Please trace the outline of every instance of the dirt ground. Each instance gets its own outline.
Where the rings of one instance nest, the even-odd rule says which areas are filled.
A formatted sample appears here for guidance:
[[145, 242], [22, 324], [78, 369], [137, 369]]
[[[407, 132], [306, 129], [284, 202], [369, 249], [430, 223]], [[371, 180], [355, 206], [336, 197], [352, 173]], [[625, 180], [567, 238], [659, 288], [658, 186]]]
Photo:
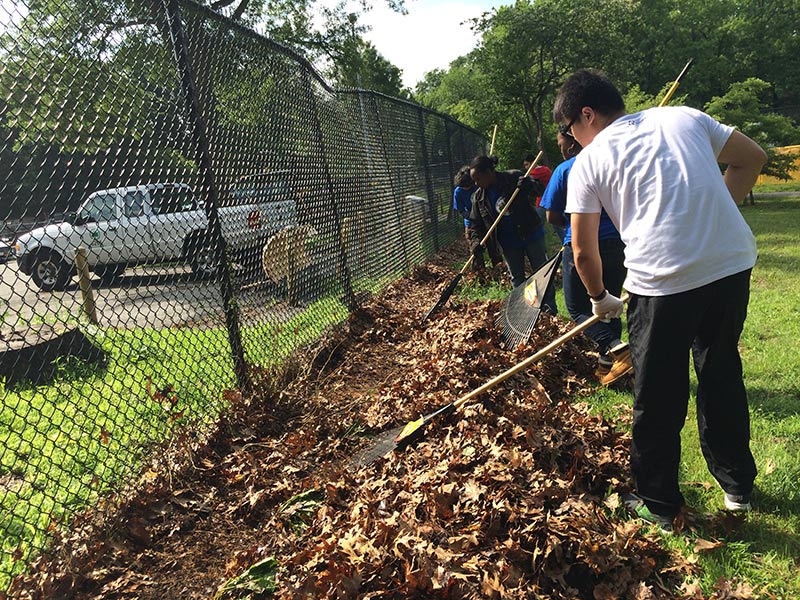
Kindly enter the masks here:
[[[453, 276], [452, 255], [429, 262], [370, 300], [341, 327], [292, 359], [282, 373], [255, 373], [259, 382], [248, 395], [229, 392], [230, 411], [202, 443], [191, 432], [162, 450], [129, 493], [79, 517], [70, 531], [58, 533], [52, 549], [13, 583], [8, 597], [85, 599], [404, 598], [674, 598], [675, 585], [695, 567], [663, 549], [654, 533], [623, 516], [618, 495], [628, 490], [627, 435], [580, 403], [581, 394], [596, 383], [593, 373], [596, 357], [590, 341], [578, 335], [529, 369], [507, 379], [450, 414], [433, 420], [417, 443], [362, 465], [364, 452], [373, 448], [382, 431], [405, 424], [453, 401], [511, 367], [571, 328], [564, 320], [542, 316], [527, 347], [505, 348], [495, 322], [500, 302], [467, 302], [454, 298], [426, 324], [419, 320]], [[685, 589], [683, 597], [699, 598], [697, 590]]]

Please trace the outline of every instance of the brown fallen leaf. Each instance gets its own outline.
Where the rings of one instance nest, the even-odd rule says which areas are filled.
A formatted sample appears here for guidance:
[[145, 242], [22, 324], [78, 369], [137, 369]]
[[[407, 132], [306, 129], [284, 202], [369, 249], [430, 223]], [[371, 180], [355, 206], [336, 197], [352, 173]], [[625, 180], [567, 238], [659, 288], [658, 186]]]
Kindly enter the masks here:
[[695, 541], [694, 548], [694, 552], [707, 552], [723, 546], [726, 544], [722, 541], [716, 540], [712, 541], [697, 537]]

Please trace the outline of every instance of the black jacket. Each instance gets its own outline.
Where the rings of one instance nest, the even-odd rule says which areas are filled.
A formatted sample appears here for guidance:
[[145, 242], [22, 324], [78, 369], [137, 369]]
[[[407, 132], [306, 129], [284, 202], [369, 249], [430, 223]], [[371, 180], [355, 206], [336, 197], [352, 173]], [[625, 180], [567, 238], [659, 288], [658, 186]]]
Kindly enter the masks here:
[[[543, 187], [540, 182], [527, 178], [523, 186], [504, 217], [509, 217], [517, 235], [522, 240], [526, 239], [543, 225], [540, 218], [535, 209], [535, 197], [543, 192]], [[495, 216], [499, 213], [494, 206], [490, 206], [488, 195], [483, 189], [478, 188], [472, 196], [472, 207], [469, 218], [472, 224], [470, 235], [470, 242], [472, 250], [478, 245], [494, 222]], [[510, 199], [517, 187], [517, 183], [524, 173], [518, 170], [497, 172], [494, 186], [500, 193], [500, 197], [506, 200]], [[493, 262], [497, 263], [502, 250], [497, 240], [497, 233], [496, 228], [485, 245]]]

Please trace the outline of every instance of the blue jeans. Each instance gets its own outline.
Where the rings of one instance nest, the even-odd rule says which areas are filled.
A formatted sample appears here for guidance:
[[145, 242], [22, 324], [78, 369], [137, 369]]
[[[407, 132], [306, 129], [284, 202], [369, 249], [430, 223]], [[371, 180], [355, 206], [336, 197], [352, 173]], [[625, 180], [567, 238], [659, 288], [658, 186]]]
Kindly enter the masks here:
[[[548, 260], [546, 249], [545, 237], [542, 237], [531, 242], [523, 248], [503, 248], [503, 254], [513, 287], [517, 287], [525, 282], [527, 278], [525, 274], [525, 260], [527, 256], [534, 273]], [[542, 308], [554, 315], [557, 314], [557, 309], [554, 286], [550, 285], [543, 296], [542, 303]]]
[[[575, 322], [579, 324], [593, 316], [591, 301], [575, 266], [574, 254], [570, 244], [564, 248], [562, 263], [563, 287], [567, 311]], [[599, 241], [599, 247], [603, 270], [603, 280], [605, 288], [613, 295], [620, 296], [626, 273], [624, 265], [624, 243], [619, 239], [605, 239]], [[602, 355], [606, 353], [612, 341], [620, 339], [622, 331], [621, 319], [613, 319], [608, 323], [599, 322], [585, 329], [585, 334], [597, 344]]]

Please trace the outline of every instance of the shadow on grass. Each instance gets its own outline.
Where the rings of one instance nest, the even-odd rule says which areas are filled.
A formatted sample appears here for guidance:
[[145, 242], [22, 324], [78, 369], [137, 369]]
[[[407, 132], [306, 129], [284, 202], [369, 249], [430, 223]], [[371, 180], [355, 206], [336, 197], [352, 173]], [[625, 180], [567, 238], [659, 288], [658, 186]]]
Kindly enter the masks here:
[[[776, 390], [747, 385], [746, 388], [748, 403], [751, 408], [756, 408], [762, 413], [778, 419], [785, 419], [800, 415], [800, 388], [793, 388]], [[693, 377], [690, 386], [690, 403], [697, 397], [697, 384]]]
[[751, 407], [756, 408], [763, 413], [779, 419], [785, 419], [800, 415], [800, 389], [796, 388], [784, 389], [776, 390], [772, 389], [747, 386], [748, 401]]
[[785, 273], [795, 277], [800, 273], [800, 260], [794, 257], [788, 256], [780, 256], [774, 253], [767, 252], [767, 249], [772, 246], [781, 246], [777, 244], [766, 243], [762, 241], [758, 245], [759, 254], [755, 268], [756, 278], [760, 272], [767, 270], [773, 270], [781, 273]]
[[[779, 556], [785, 556], [791, 558], [796, 562], [800, 559], [800, 543], [797, 536], [785, 529], [772, 526], [766, 519], [760, 518], [757, 512], [749, 514], [739, 528], [726, 532], [725, 537], [726, 541], [731, 542], [739, 541], [747, 544], [749, 551], [761, 555], [773, 554]], [[758, 502], [759, 496], [755, 496], [755, 501]]]
[[[791, 515], [800, 516], [797, 497], [789, 497], [785, 494], [775, 493], [760, 486], [756, 483], [753, 495], [753, 504], [759, 512], [784, 515]], [[797, 481], [800, 476], [800, 464], [793, 471], [784, 474], [785, 479]], [[796, 536], [788, 536], [792, 539], [798, 553], [796, 558], [800, 558], [800, 538]]]
[[[745, 516], [738, 515], [719, 509], [706, 514], [712, 519], [696, 533], [701, 537], [710, 535], [723, 538], [727, 542], [742, 542], [748, 545], [748, 551], [759, 554], [773, 554], [792, 557], [795, 561], [800, 560], [800, 539], [791, 531], [773, 526], [767, 517], [772, 516], [798, 515], [796, 503], [782, 496], [771, 494], [756, 486], [752, 499], [754, 510]], [[715, 485], [709, 489], [702, 485], [684, 484], [680, 486], [688, 506], [693, 507], [708, 506], [712, 497], [717, 494], [721, 499], [722, 491]]]

